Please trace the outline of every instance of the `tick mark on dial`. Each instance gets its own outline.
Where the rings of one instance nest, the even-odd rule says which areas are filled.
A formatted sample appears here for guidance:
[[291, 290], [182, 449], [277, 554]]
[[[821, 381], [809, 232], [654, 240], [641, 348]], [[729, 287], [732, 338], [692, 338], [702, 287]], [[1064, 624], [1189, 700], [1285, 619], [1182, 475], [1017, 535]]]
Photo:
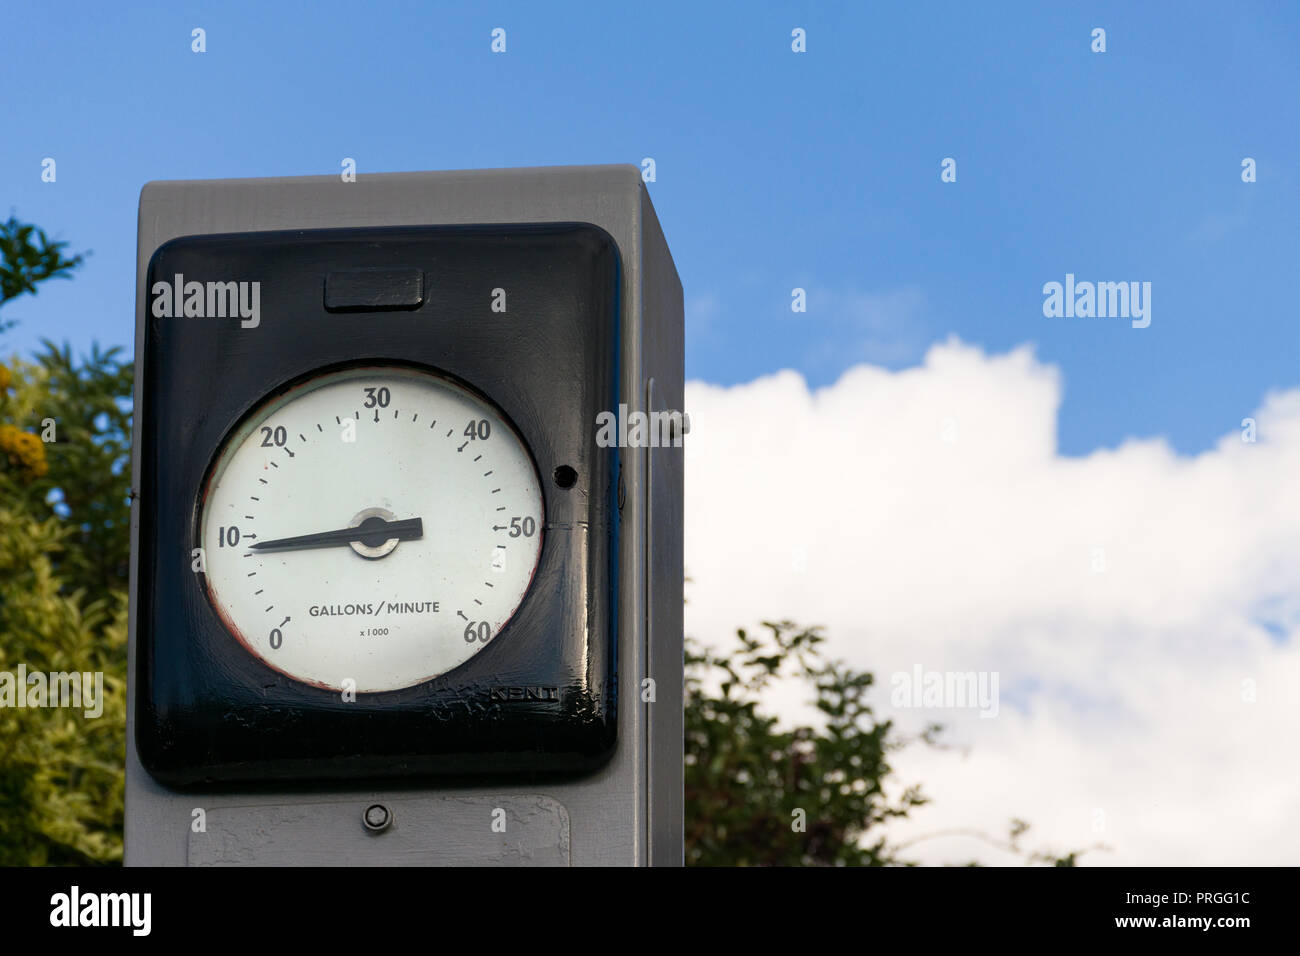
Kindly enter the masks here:
[[257, 480], [261, 483], [266, 484], [268, 483], [266, 479], [260, 478]]
[[398, 416], [398, 410], [395, 409], [393, 418], [396, 419]]
[[323, 428], [318, 422], [316, 426], [318, 430], [318, 432], [323, 432]]
[[306, 440], [305, 436], [300, 433], [299, 437], [301, 441], [306, 442]]
[[457, 613], [462, 619], [469, 620], [464, 614], [462, 611], [458, 610]]
[[250, 499], [254, 501], [260, 501], [260, 498], [259, 498], [255, 496], [250, 496]]
[[490, 470], [484, 473], [484, 477], [491, 475], [494, 471]]
[[480, 455], [476, 456], [473, 460], [475, 462], [479, 461], [479, 460], [483, 457], [481, 453]]
[[292, 451], [286, 446], [284, 446], [284, 450], [291, 458], [296, 457]]
[[373, 422], [378, 423], [379, 421], [378, 408], [376, 408], [374, 413], [374, 417]]
[[467, 441], [461, 445], [458, 449], [457, 448], [458, 452], [463, 452], [464, 448], [468, 445], [469, 441]]
[[499, 488], [495, 489], [494, 489], [490, 492], [493, 494], [500, 492], [502, 490]]
[[474, 602], [479, 605], [482, 606], [482, 602], [478, 599], [474, 599]]
[[450, 437], [455, 429], [449, 429], [449, 430], [446, 437]]
[[274, 605], [273, 605], [264, 610], [267, 612], [269, 612], [273, 609]]
[[253, 516], [249, 515], [245, 515], [244, 518], [248, 520], [255, 520]]

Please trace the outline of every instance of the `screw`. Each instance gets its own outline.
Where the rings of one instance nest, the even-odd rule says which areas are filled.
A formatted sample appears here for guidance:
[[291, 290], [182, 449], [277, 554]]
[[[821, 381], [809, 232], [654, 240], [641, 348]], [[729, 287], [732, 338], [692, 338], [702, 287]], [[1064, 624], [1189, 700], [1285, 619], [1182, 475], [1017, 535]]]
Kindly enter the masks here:
[[380, 832], [388, 828], [392, 824], [393, 816], [386, 806], [379, 804], [374, 804], [366, 808], [363, 815], [363, 823], [366, 828], [374, 832]]

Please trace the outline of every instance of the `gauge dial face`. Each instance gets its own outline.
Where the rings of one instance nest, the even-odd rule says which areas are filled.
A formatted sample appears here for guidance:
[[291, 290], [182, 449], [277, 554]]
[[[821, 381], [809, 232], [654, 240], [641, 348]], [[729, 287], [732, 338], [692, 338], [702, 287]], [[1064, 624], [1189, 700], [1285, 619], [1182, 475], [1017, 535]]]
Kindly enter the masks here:
[[262, 405], [225, 443], [211, 472], [201, 508], [199, 530], [209, 598], [233, 636], [271, 667], [301, 682], [341, 691], [380, 692], [412, 686], [450, 671], [486, 647], [513, 616], [530, 585], [540, 554], [543, 531], [542, 495], [535, 465], [521, 438], [494, 407], [459, 385], [433, 374], [393, 365], [327, 372]]

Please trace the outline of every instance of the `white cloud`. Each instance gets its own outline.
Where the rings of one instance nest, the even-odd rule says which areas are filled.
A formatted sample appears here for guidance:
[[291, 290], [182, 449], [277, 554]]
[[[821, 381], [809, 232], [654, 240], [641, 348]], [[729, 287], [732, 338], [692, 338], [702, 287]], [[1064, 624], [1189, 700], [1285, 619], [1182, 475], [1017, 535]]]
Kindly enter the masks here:
[[[1258, 412], [1258, 443], [1246, 445], [1235, 431], [1199, 457], [1178, 456], [1161, 440], [1133, 441], [1080, 458], [1061, 457], [1055, 444], [1061, 377], [1025, 348], [994, 356], [952, 340], [931, 348], [920, 366], [896, 372], [860, 365], [829, 387], [811, 393], [800, 374], [784, 372], [730, 388], [690, 382], [686, 398], [693, 425], [686, 452], [687, 632], [717, 644], [739, 626], [779, 617], [826, 625], [831, 652], [877, 674], [879, 713], [908, 728], [939, 719], [968, 754], [911, 748], [894, 757], [901, 781], [921, 783], [934, 802], [892, 833], [899, 840], [950, 828], [978, 828], [999, 835], [1012, 815], [1033, 823], [1029, 845], [1065, 850], [1104, 841], [1113, 851], [1084, 858], [1088, 864], [1289, 864], [1300, 841], [1300, 709], [1292, 697], [1300, 675], [1300, 390], [1267, 396]], [[894, 710], [888, 702], [889, 675], [921, 664], [926, 670], [997, 671], [1002, 705], [997, 719], [980, 719], [972, 711]], [[920, 842], [911, 853], [925, 862], [1007, 858], [970, 840], [943, 838]], [[1254, 681], [1256, 702], [1242, 701], [1244, 680]]]

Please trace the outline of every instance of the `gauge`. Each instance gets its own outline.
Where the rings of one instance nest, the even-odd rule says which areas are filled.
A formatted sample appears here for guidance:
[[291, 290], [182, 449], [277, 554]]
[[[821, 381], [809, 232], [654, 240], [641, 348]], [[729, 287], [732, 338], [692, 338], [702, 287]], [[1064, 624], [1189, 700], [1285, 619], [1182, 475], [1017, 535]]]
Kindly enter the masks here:
[[[629, 404], [620, 375], [620, 250], [606, 231], [584, 223], [367, 226], [175, 236], [152, 251], [143, 284], [144, 336], [140, 352], [135, 605], [134, 735], [143, 767], [170, 787], [445, 777], [473, 774], [584, 774], [608, 760], [619, 739], [617, 651], [623, 627], [643, 627], [648, 608], [634, 612], [621, 582], [645, 577], [622, 559], [623, 542], [644, 533], [645, 515], [629, 494], [624, 449], [602, 445], [595, 426], [603, 412]], [[164, 287], [183, 310], [160, 308]], [[627, 537], [619, 510], [630, 497]]]
[[498, 410], [466, 387], [431, 372], [393, 365], [371, 365], [321, 373], [258, 406], [218, 450], [202, 501], [199, 528], [208, 597], [234, 640], [275, 670], [308, 685], [357, 693], [394, 691], [427, 681], [462, 665], [498, 638], [521, 604], [537, 568], [543, 535], [543, 500], [536, 467], [524, 441]]

